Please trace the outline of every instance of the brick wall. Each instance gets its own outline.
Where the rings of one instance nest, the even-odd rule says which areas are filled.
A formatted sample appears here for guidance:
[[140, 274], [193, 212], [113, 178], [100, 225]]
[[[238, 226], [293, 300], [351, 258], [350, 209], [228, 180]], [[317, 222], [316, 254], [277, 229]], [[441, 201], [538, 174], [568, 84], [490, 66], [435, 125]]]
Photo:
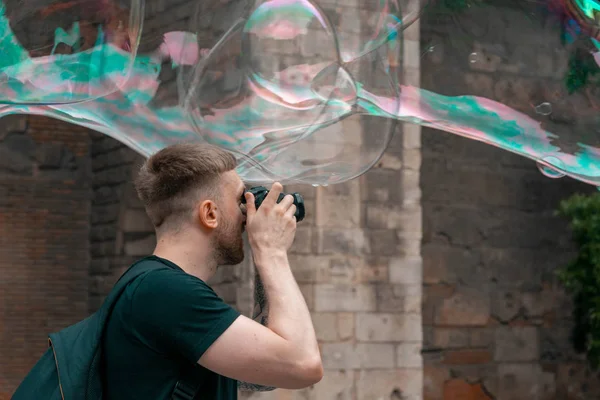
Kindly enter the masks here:
[[[423, 323], [424, 327], [425, 399], [590, 399], [600, 397], [599, 379], [585, 369], [581, 356], [574, 354], [569, 339], [571, 309], [569, 299], [563, 292], [554, 275], [555, 268], [564, 266], [575, 254], [566, 223], [552, 215], [560, 200], [577, 191], [589, 192], [595, 189], [570, 179], [550, 180], [541, 174], [533, 162], [493, 147], [426, 128], [423, 132], [423, 159], [422, 176], [424, 231], [423, 243], [424, 281]], [[579, 97], [566, 95], [560, 81], [567, 59], [552, 21], [546, 21], [545, 31], [522, 10], [474, 7], [452, 18], [445, 14], [428, 13], [420, 22], [423, 47], [432, 46], [422, 61], [422, 86], [446, 95], [474, 94], [498, 100], [526, 113], [531, 113], [531, 105], [559, 90], [561, 103], [554, 106], [556, 116], [576, 118], [568, 102], [582, 101]], [[473, 52], [479, 54], [475, 63], [468, 55]]]
[[87, 130], [46, 118], [14, 116], [0, 119], [0, 399], [8, 399], [20, 381], [47, 347], [47, 334], [72, 324], [87, 315], [89, 248], [88, 244], [90, 200], [89, 136]]

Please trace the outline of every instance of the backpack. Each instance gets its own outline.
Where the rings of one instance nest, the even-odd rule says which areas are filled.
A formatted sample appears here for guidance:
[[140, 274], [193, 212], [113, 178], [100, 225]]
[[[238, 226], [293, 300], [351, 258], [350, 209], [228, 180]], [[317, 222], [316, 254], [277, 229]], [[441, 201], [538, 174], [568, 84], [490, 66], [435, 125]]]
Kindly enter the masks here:
[[[133, 280], [151, 271], [168, 268], [160, 262], [149, 260], [140, 260], [132, 265], [119, 279], [107, 297], [99, 310], [83, 320], [60, 331], [49, 334], [48, 348], [23, 380], [10, 400], [103, 400], [103, 377], [101, 365], [102, 356], [101, 341], [108, 318], [121, 294]], [[193, 381], [193, 373], [181, 379], [177, 384], [172, 395], [172, 400], [192, 400], [199, 390], [200, 385]]]

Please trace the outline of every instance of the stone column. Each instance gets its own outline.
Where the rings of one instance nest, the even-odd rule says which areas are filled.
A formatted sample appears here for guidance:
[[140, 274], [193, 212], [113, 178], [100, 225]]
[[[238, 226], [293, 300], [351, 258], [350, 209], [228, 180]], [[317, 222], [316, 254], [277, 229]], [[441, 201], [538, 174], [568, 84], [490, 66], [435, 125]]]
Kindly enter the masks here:
[[[306, 220], [299, 224], [296, 238], [290, 257], [293, 270], [311, 311], [320, 344], [325, 370], [324, 379], [313, 387], [299, 391], [277, 390], [265, 393], [243, 394], [243, 398], [276, 400], [293, 399], [328, 400], [422, 399], [423, 377], [421, 350], [422, 336], [421, 306], [422, 268], [420, 249], [422, 232], [419, 175], [421, 159], [420, 150], [420, 127], [411, 125], [401, 125], [384, 156], [372, 170], [359, 178], [342, 184], [325, 187], [288, 187], [287, 190], [299, 190], [305, 196], [308, 212]], [[409, 85], [419, 86], [419, 27], [416, 23], [405, 32], [402, 82]], [[344, 134], [352, 134], [350, 126], [344, 126]], [[369, 140], [367, 132], [361, 140]]]

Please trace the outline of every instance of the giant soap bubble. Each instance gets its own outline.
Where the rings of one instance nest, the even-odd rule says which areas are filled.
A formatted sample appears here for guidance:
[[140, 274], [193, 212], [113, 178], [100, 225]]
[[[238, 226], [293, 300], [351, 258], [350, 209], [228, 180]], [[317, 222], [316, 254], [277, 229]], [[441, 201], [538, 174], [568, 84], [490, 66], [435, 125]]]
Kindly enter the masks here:
[[[233, 151], [239, 159], [239, 174], [248, 182], [280, 181], [315, 184], [339, 183], [360, 175], [376, 163], [389, 144], [398, 121], [426, 126], [483, 142], [535, 160], [543, 173], [550, 177], [568, 176], [600, 186], [600, 154], [597, 83], [600, 70], [600, 4], [593, 0], [506, 1], [470, 0], [417, 1], [383, 0], [364, 1], [304, 0], [206, 0], [202, 1], [34, 0], [23, 2], [4, 0], [0, 13], [0, 115], [19, 113], [45, 115], [82, 125], [114, 137], [145, 156], [178, 141], [204, 141]], [[431, 29], [421, 32], [423, 53], [416, 56], [435, 66], [421, 86], [401, 82], [405, 54], [403, 32], [420, 17]], [[501, 41], [517, 25], [520, 31], [518, 40]], [[452, 82], [462, 82], [461, 90], [453, 90]]]
[[[7, 0], [0, 14], [0, 35], [3, 39], [2, 52], [10, 56], [0, 70], [5, 78], [0, 90], [3, 114], [24, 113], [47, 115], [91, 128], [116, 138], [144, 155], [148, 155], [171, 143], [194, 140], [208, 142], [230, 150], [239, 157], [239, 173], [248, 182], [280, 181], [316, 184], [330, 184], [353, 178], [363, 173], [377, 161], [391, 139], [396, 123], [394, 119], [377, 118], [365, 108], [363, 91], [386, 98], [394, 113], [398, 110], [401, 45], [399, 34], [403, 23], [415, 20], [416, 12], [403, 13], [396, 0], [379, 0], [363, 6], [360, 2], [341, 7], [332, 2], [302, 0], [173, 2], [167, 12], [158, 9], [164, 2], [74, 1], [32, 0], [32, 9], [25, 13]], [[33, 45], [27, 42], [33, 35], [38, 39]], [[164, 18], [151, 15], [164, 12]], [[40, 18], [45, 24], [35, 26]]]

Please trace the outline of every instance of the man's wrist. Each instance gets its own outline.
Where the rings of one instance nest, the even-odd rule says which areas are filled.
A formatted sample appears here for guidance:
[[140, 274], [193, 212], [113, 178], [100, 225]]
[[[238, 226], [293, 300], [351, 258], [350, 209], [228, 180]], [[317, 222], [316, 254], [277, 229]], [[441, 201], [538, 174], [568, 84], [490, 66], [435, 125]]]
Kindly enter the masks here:
[[288, 265], [288, 257], [287, 252], [282, 250], [264, 249], [253, 250], [253, 257], [254, 263], [256, 267], [259, 271], [263, 268], [267, 268], [272, 265]]

